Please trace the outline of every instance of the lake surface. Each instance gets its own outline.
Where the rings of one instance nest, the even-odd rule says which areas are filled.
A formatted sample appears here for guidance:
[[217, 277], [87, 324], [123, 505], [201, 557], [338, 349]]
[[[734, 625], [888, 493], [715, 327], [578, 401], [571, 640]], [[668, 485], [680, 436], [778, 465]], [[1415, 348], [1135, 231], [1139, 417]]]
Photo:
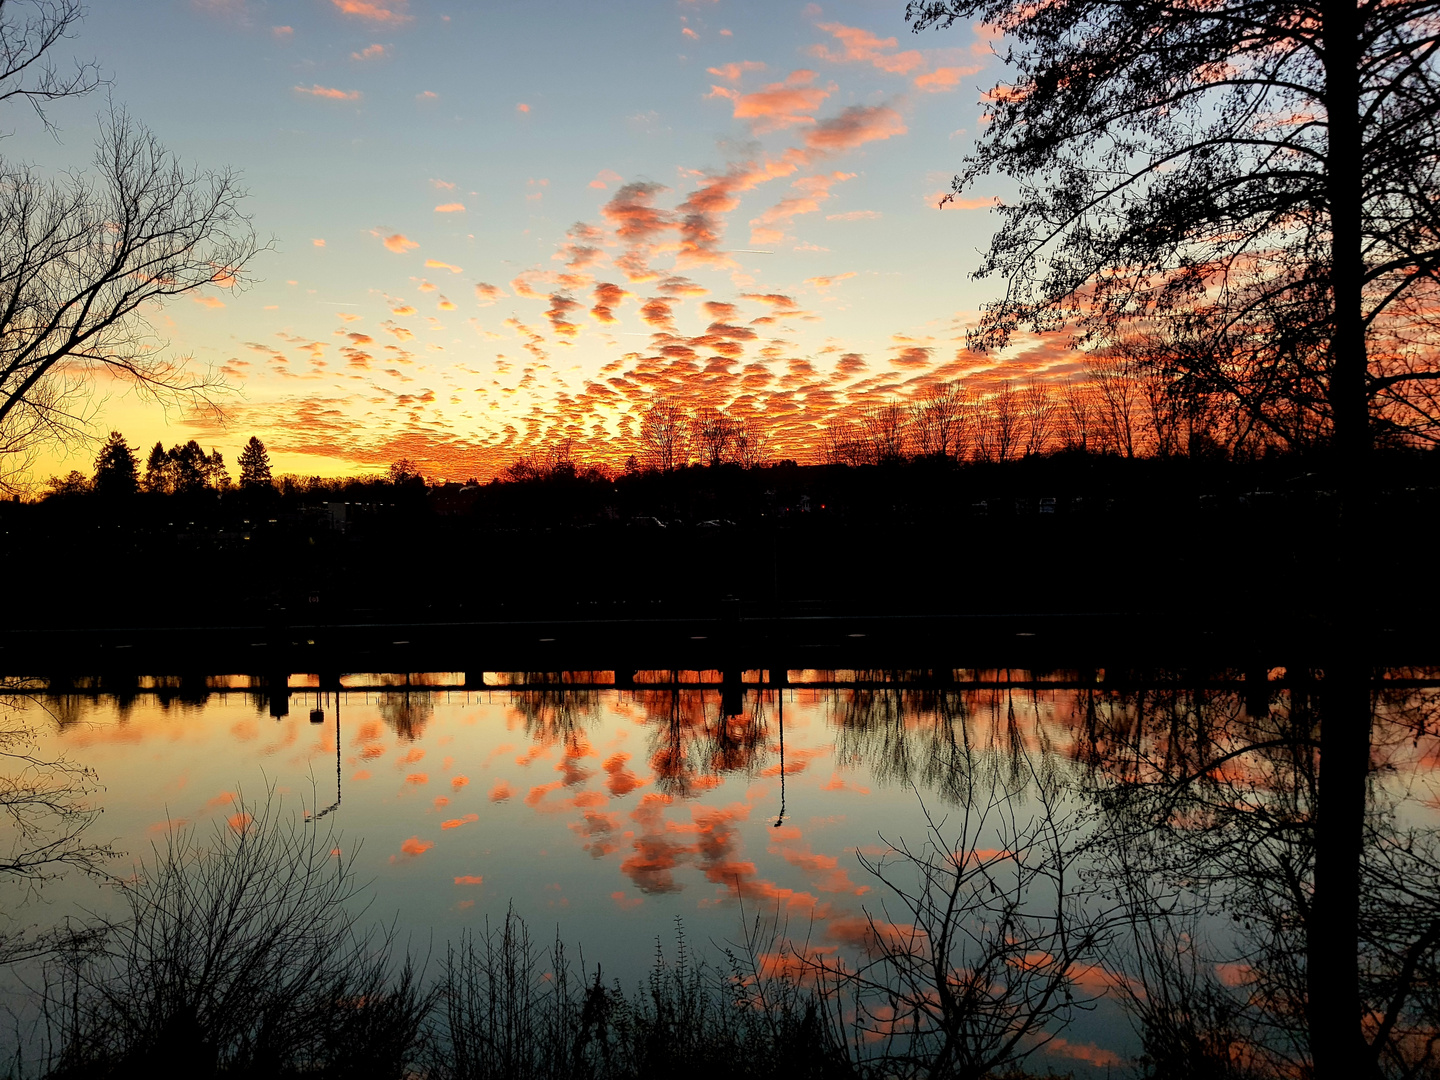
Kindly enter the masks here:
[[[1058, 783], [1065, 816], [1093, 813], [1093, 790], [1164, 767], [1200, 729], [1215, 744], [1285, 718], [1293, 708], [1290, 691], [1222, 679], [1197, 690], [1178, 685], [1114, 689], [1100, 672], [951, 671], [944, 686], [892, 688], [885, 673], [790, 671], [787, 687], [720, 688], [718, 672], [640, 672], [633, 688], [615, 688], [610, 673], [486, 674], [484, 687], [464, 688], [464, 674], [347, 675], [339, 691], [321, 691], [316, 677], [293, 676], [287, 696], [235, 675], [196, 682], [146, 678], [126, 694], [17, 695], [12, 705], [39, 734], [42, 756], [65, 756], [94, 770], [104, 811], [90, 832], [123, 853], [110, 869], [121, 877], [174, 829], [240, 828], [256, 803], [273, 797], [313, 828], [333, 828], [340, 848], [355, 856], [373, 919], [394, 924], [415, 953], [431, 952], [514, 905], [542, 941], [555, 932], [623, 982], [642, 979], [660, 943], [672, 948], [678, 919], [690, 941], [722, 946], [758, 914], [788, 920], [788, 936], [838, 956], [864, 942], [868, 917], [893, 918], [895, 898], [860, 863], [924, 839], [928, 813], [944, 831], [978, 769], [1020, 795], [1040, 775]], [[1392, 704], [1378, 707], [1376, 753], [1384, 786], [1401, 819], [1431, 828], [1439, 802], [1432, 769], [1440, 755], [1430, 717], [1436, 692], [1419, 672], [1397, 672]], [[1104, 999], [1047, 1048], [1050, 1067], [1103, 1076], [1138, 1052], [1136, 1038], [1116, 1004]], [[73, 874], [48, 885], [20, 909], [17, 893], [7, 894], [7, 910], [37, 925], [115, 902], [109, 888]], [[1229, 761], [1230, 778], [1267, 799], [1278, 775], [1259, 759]]]

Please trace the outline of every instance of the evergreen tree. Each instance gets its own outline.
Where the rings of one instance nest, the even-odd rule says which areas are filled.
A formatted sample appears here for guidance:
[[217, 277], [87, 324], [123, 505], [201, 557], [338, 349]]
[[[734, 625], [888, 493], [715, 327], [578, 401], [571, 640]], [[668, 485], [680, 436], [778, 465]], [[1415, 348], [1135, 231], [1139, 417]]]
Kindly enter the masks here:
[[126, 496], [135, 494], [139, 487], [138, 464], [136, 456], [121, 433], [112, 430], [107, 441], [96, 458], [93, 488], [99, 495]]
[[170, 493], [174, 488], [172, 462], [161, 441], [157, 441], [147, 458], [144, 486], [147, 491], [158, 493]]
[[241, 489], [269, 488], [272, 484], [272, 469], [265, 446], [257, 437], [252, 435], [239, 457], [240, 477], [239, 482]]

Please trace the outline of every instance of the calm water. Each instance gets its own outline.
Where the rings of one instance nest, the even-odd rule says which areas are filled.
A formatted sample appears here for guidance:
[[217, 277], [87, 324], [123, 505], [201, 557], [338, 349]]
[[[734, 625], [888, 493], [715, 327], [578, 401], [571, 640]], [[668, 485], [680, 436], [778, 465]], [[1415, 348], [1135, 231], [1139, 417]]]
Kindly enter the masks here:
[[[629, 982], [643, 977], [660, 939], [671, 943], [677, 917], [692, 941], [720, 943], [739, 938], [744, 915], [779, 914], [817, 950], [842, 953], [862, 940], [867, 914], [883, 916], [886, 891], [856, 856], [882, 857], [896, 841], [923, 839], [926, 809], [941, 820], [955, 809], [957, 784], [981, 765], [1019, 791], [1038, 773], [1061, 781], [1065, 814], [1086, 813], [1098, 774], [1133, 778], [1175, 756], [1179, 724], [1207, 723], [1211, 739], [1225, 739], [1224, 723], [1254, 726], [1284, 715], [1289, 698], [1279, 691], [1247, 700], [1239, 690], [1113, 693], [1079, 683], [1078, 673], [956, 672], [964, 689], [933, 691], [810, 687], [805, 684], [874, 677], [859, 673], [794, 671], [785, 691], [748, 689], [733, 716], [720, 690], [642, 685], [635, 689], [513, 688], [524, 676], [489, 675], [486, 690], [459, 690], [463, 675], [347, 676], [340, 693], [322, 693], [309, 677], [293, 677], [286, 716], [244, 677], [212, 678], [200, 693], [149, 680], [130, 696], [16, 697], [15, 706], [40, 735], [42, 754], [66, 756], [95, 770], [104, 811], [91, 832], [124, 853], [113, 867], [120, 874], [172, 829], [238, 827], [247, 804], [272, 792], [298, 815], [320, 815], [357, 859], [375, 919], [395, 922], [414, 950], [425, 953], [514, 905], [541, 939], [555, 931], [583, 948], [585, 961]], [[1385, 782], [1409, 822], [1433, 822], [1437, 800], [1432, 769], [1440, 754], [1427, 721], [1433, 690], [1397, 692], [1393, 728], [1377, 728], [1377, 753], [1387, 766]], [[1103, 1002], [1050, 1047], [1052, 1066], [1100, 1076], [1137, 1048], [1120, 1010]], [[79, 908], [105, 909], [113, 894], [93, 881], [72, 876], [47, 886], [22, 909], [29, 923], [51, 922]], [[1263, 791], [1274, 778], [1254, 764], [1250, 789]]]

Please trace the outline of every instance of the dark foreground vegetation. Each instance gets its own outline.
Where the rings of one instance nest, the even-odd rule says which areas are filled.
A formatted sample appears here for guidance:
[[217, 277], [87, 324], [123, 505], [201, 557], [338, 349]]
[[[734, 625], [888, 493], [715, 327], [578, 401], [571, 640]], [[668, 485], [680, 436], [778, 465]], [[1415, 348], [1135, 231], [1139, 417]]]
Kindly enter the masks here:
[[[489, 483], [429, 484], [403, 462], [382, 477], [346, 480], [244, 477], [238, 486], [205, 478], [208, 456], [196, 448], [168, 477], [152, 485], [80, 477], [37, 502], [0, 504], [0, 554], [9, 566], [67, 566], [67, 573], [12, 574], [8, 596], [36, 625], [105, 626], [259, 623], [277, 617], [305, 623], [711, 614], [726, 595], [759, 605], [809, 602], [850, 613], [933, 613], [1151, 611], [1190, 606], [1205, 618], [1257, 609], [1283, 587], [1286, 609], [1297, 616], [1324, 602], [1324, 589], [1303, 587], [1333, 575], [1337, 502], [1324, 457], [1280, 454], [1248, 461], [1188, 456], [1136, 458], [1073, 449], [1002, 462], [960, 462], [942, 456], [847, 464], [699, 465], [618, 473], [580, 466], [566, 458], [526, 466]], [[1432, 452], [1395, 452], [1385, 459], [1369, 507], [1375, 580], [1404, 569], [1440, 501], [1440, 459]]]
[[[176, 833], [132, 876], [118, 883], [124, 915], [65, 926], [30, 948], [44, 959], [32, 988], [37, 1013], [15, 1031], [20, 1049], [4, 1064], [12, 1078], [149, 1077], [528, 1078], [756, 1077], [1021, 1076], [1015, 1067], [1051, 1039], [1088, 1000], [1074, 974], [1106, 936], [1102, 922], [1078, 909], [1088, 892], [1065, 882], [1072, 831], [1048, 818], [1016, 829], [1010, 815], [1016, 794], [995, 787], [966, 814], [967, 829], [953, 848], [934, 842], [898, 853], [909, 875], [881, 863], [866, 866], [892, 889], [914, 923], [898, 926], [872, 916], [863, 952], [853, 964], [788, 937], [790, 927], [761, 915], [711, 960], [693, 948], [678, 921], [669, 945], [658, 938], [650, 976], [631, 990], [571, 954], [560, 940], [543, 949], [515, 911], [433, 955], [401, 951], [392, 932], [364, 930], [361, 896], [339, 838], [310, 821], [284, 817], [273, 801], [221, 826], [208, 838]], [[997, 857], [969, 851], [988, 823], [1015, 847]]]

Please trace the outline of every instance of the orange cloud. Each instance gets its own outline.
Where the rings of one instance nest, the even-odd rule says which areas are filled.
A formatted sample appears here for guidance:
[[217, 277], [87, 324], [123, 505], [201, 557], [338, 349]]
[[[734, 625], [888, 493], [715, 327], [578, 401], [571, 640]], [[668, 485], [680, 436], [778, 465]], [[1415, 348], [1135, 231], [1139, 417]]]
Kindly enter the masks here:
[[454, 878], [454, 884], [459, 885], [481, 885], [483, 882], [483, 875], [462, 875]]
[[516, 106], [516, 111], [520, 113], [529, 113], [531, 110], [531, 105], [524, 103], [518, 103]]
[[293, 88], [295, 92], [319, 98], [333, 100], [345, 100], [350, 101], [359, 100], [362, 96], [361, 91], [346, 91], [335, 88], [324, 87], [318, 84], [314, 84], [309, 88], [297, 85]]
[[742, 61], [725, 64], [718, 67], [707, 68], [708, 73], [731, 82], [737, 82], [745, 72], [765, 70], [767, 64], [757, 61]]
[[854, 173], [836, 172], [800, 178], [792, 183], [792, 189], [798, 190], [800, 194], [782, 200], [750, 222], [752, 228], [751, 244], [775, 244], [784, 239], [784, 228], [789, 226], [796, 216], [818, 211], [820, 203], [830, 198], [830, 189], [834, 184], [855, 177]]
[[790, 73], [784, 81], [767, 85], [763, 90], [747, 94], [723, 86], [712, 86], [709, 97], [730, 99], [733, 104], [732, 117], [750, 120], [754, 131], [759, 134], [798, 125], [815, 123], [814, 111], [830, 96], [834, 86], [824, 89], [810, 85], [815, 77], [815, 72], [800, 68]]
[[332, 0], [333, 6], [342, 13], [374, 22], [397, 25], [411, 21], [412, 17], [405, 12], [406, 0], [394, 0], [394, 7], [383, 6], [371, 0]]
[[441, 213], [451, 213], [464, 212], [466, 208], [463, 203], [457, 202], [451, 202], [438, 205], [434, 208], [434, 212]]
[[463, 775], [458, 775], [451, 779], [452, 789], [458, 790], [469, 784], [469, 778]]
[[941, 92], [953, 90], [962, 78], [976, 73], [981, 70], [980, 64], [961, 67], [941, 67], [916, 77], [913, 82], [917, 89], [928, 92]]
[[401, 843], [401, 852], [410, 857], [421, 855], [435, 846], [433, 841], [422, 841], [416, 836], [412, 836]]
[[856, 272], [851, 271], [836, 275], [828, 276], [819, 276], [805, 279], [805, 284], [811, 285], [820, 290], [828, 289], [836, 283], [856, 276]]
[[363, 61], [385, 57], [387, 51], [386, 46], [377, 43], [371, 45], [360, 51], [352, 52], [351, 56], [352, 60]]
[[550, 294], [550, 306], [544, 313], [550, 321], [554, 332], [562, 336], [574, 338], [578, 333], [580, 327], [570, 319], [571, 312], [582, 306], [580, 302], [560, 292]]
[[444, 269], [457, 274], [463, 272], [462, 268], [445, 262], [433, 259], [427, 259], [424, 265], [428, 268]]
[[870, 31], [837, 23], [823, 23], [818, 28], [836, 37], [842, 48], [834, 50], [822, 44], [811, 46], [811, 54], [831, 62], [864, 62], [891, 74], [908, 74], [925, 65], [924, 56], [917, 50], [897, 51], [897, 41], [895, 37], [880, 38]]
[[458, 828], [465, 824], [473, 823], [479, 820], [478, 814], [474, 813], [469, 813], [460, 818], [452, 819], [442, 822], [441, 826], [442, 830], [446, 830]]
[[813, 149], [832, 152], [854, 148], [870, 141], [881, 140], [905, 134], [908, 130], [901, 116], [894, 110], [885, 106], [848, 106], [838, 116], [824, 121], [804, 135], [806, 144]]
[[512, 789], [505, 780], [499, 780], [495, 784], [488, 796], [490, 801], [495, 802], [502, 802], [511, 798], [514, 793]]
[[410, 240], [402, 234], [397, 233], [381, 239], [387, 249], [393, 252], [403, 254], [419, 247], [418, 243]]
[[589, 187], [600, 190], [606, 190], [609, 183], [619, 183], [623, 178], [617, 173], [609, 169], [602, 169], [593, 180], [589, 182]]
[[694, 30], [688, 27], [684, 27], [681, 31], [682, 35], [692, 40], [698, 40], [699, 36]]

